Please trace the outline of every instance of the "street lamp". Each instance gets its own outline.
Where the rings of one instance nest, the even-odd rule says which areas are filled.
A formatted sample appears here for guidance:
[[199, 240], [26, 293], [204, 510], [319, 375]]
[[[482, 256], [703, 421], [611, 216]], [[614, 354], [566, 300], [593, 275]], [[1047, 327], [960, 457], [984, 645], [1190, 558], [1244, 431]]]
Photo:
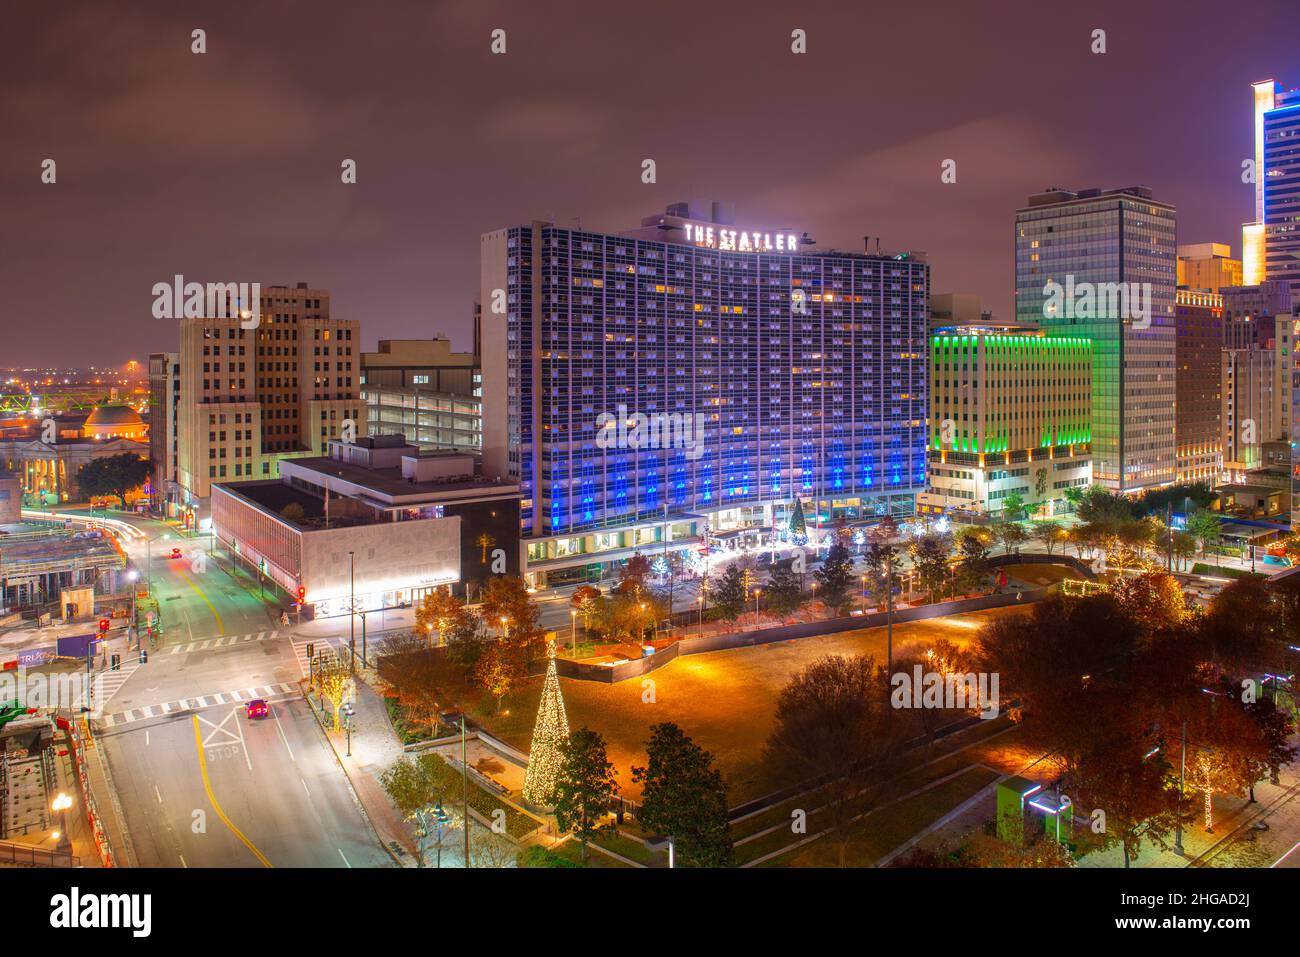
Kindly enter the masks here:
[[[450, 820], [450, 815], [443, 809], [440, 800], [435, 804], [432, 815], [435, 824], [437, 855], [437, 868], [440, 868], [443, 829]], [[465, 826], [468, 827], [468, 819]]]
[[345, 702], [342, 710], [343, 712], [346, 737], [346, 756], [351, 758], [351, 732], [350, 721], [355, 712], [355, 710], [351, 702]]
[[135, 569], [131, 569], [127, 574], [127, 578], [131, 585], [132, 596], [131, 609], [131, 632], [134, 632], [136, 639], [136, 647], [139, 648], [139, 641], [136, 602], [136, 597], [137, 589], [135, 585], [138, 578], [138, 573]]
[[349, 617], [350, 643], [350, 660], [351, 670], [355, 675], [355, 579], [354, 552], [349, 550], [350, 594]]
[[56, 847], [56, 851], [61, 854], [70, 854], [72, 847], [66, 824], [66, 810], [72, 806], [72, 800], [65, 792], [60, 792], [51, 804], [52, 810], [58, 812], [60, 816], [60, 833]]
[[576, 659], [576, 622], [577, 612], [574, 608], [570, 610], [571, 620], [571, 641], [574, 658]]
[[166, 540], [170, 537], [168, 533], [163, 533], [158, 536], [146, 540], [146, 577], [147, 587], [151, 590], [151, 546], [154, 541]]

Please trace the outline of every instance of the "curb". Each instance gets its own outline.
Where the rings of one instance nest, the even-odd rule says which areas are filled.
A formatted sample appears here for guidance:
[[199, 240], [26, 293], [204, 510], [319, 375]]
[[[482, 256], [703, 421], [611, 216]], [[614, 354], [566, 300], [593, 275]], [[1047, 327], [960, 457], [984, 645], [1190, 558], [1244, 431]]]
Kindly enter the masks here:
[[351, 775], [338, 752], [333, 740], [330, 738], [319, 713], [308, 692], [300, 689], [301, 696], [307, 704], [319, 730], [325, 739], [347, 783], [348, 789], [361, 815], [371, 830], [378, 844], [390, 857], [399, 868], [407, 868], [403, 861], [383, 839], [360, 797], [352, 780]]

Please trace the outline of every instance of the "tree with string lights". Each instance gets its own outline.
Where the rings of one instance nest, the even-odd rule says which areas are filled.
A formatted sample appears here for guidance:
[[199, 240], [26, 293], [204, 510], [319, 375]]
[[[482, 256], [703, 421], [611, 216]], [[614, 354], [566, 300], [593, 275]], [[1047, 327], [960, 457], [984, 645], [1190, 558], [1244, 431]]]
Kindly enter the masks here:
[[554, 805], [556, 787], [563, 758], [564, 749], [569, 736], [567, 716], [559, 684], [553, 645], [542, 689], [523, 788], [524, 799], [540, 808]]

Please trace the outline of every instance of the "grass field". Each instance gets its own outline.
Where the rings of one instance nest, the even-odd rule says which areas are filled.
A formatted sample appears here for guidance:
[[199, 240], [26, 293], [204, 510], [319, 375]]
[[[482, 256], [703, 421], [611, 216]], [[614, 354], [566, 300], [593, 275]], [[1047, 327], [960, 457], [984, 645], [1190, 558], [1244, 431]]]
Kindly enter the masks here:
[[[983, 767], [971, 767], [957, 776], [879, 810], [856, 822], [845, 852], [845, 867], [871, 867], [883, 857], [999, 778], [997, 773]], [[832, 836], [824, 836], [791, 852], [764, 862], [758, 866], [794, 867], [836, 867], [839, 861], [839, 842]], [[815, 828], [810, 817], [810, 831]]]
[[[644, 746], [651, 724], [674, 721], [701, 746], [712, 752], [728, 784], [732, 805], [769, 793], [775, 784], [765, 779], [761, 765], [762, 746], [772, 727], [776, 698], [790, 677], [809, 662], [827, 655], [871, 654], [880, 662], [886, 657], [885, 628], [875, 628], [680, 658], [646, 677], [617, 684], [561, 679], [570, 728], [589, 727], [603, 734], [624, 791], [635, 798], [640, 792], [631, 782], [630, 766], [645, 762]], [[982, 623], [998, 616], [1024, 613], [1022, 608], [1009, 608], [894, 626], [894, 648], [942, 637], [962, 646], [972, 639]], [[488, 710], [478, 716], [492, 733], [525, 752], [530, 746], [540, 688], [539, 678], [505, 700], [505, 713], [497, 717]]]

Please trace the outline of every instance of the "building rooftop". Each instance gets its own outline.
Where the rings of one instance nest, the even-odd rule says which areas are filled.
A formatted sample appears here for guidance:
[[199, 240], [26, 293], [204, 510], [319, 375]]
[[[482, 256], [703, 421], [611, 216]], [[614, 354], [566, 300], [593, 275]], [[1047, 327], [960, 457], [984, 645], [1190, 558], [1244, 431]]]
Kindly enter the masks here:
[[[293, 459], [290, 464], [295, 470], [300, 469], [338, 478], [375, 494], [377, 498], [391, 499], [391, 504], [409, 504], [423, 500], [432, 502], [445, 499], [473, 498], [462, 493], [471, 492], [518, 492], [518, 485], [475, 477], [467, 480], [445, 480], [417, 481], [403, 477], [401, 468], [368, 468], [329, 457], [322, 456]], [[422, 453], [418, 458], [471, 458], [462, 452], [448, 450], [435, 453]]]

